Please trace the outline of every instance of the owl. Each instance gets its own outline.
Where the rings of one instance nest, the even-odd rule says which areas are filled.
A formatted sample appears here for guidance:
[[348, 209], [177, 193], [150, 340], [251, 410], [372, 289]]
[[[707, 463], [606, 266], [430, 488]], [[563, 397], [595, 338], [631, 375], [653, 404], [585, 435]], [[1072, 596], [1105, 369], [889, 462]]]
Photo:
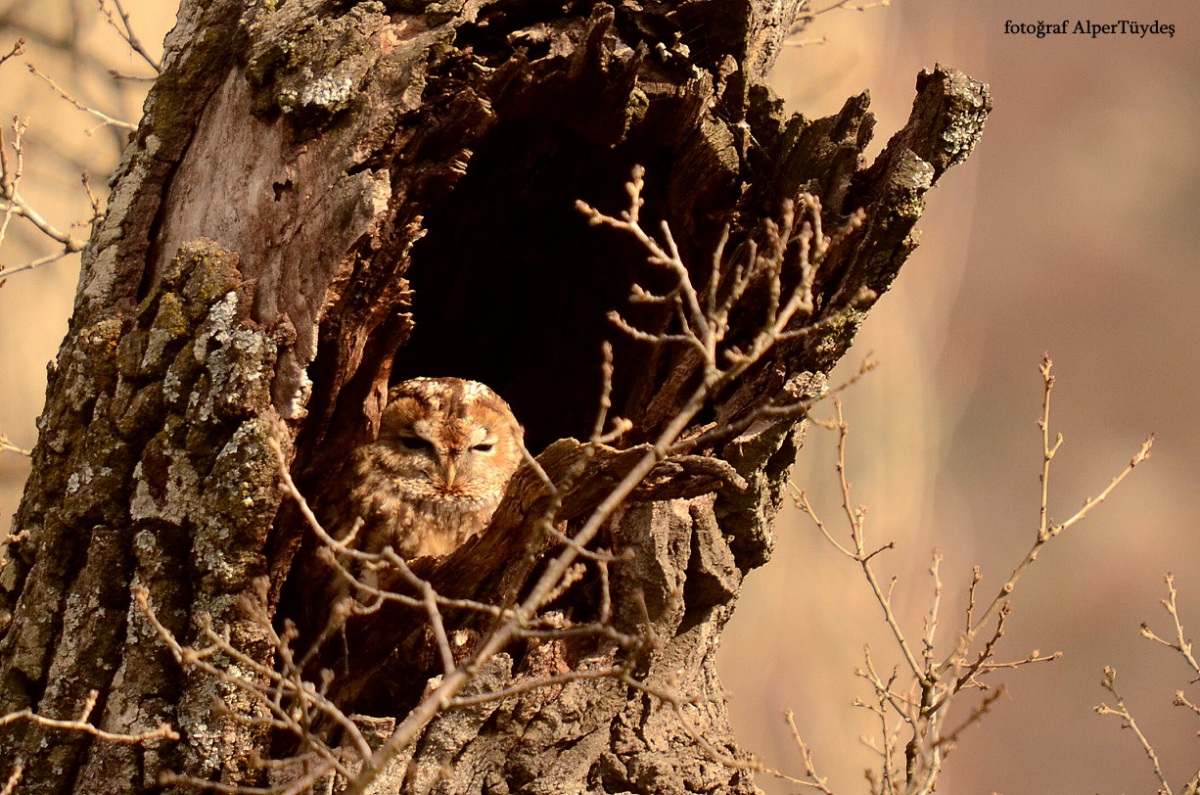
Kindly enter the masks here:
[[366, 552], [378, 552], [389, 546], [405, 560], [449, 554], [486, 527], [522, 457], [523, 431], [506, 402], [483, 383], [453, 378], [415, 378], [392, 387], [381, 418], [378, 439], [355, 450], [348, 465], [348, 487], [339, 498], [342, 530], [359, 517], [363, 523], [353, 545]]

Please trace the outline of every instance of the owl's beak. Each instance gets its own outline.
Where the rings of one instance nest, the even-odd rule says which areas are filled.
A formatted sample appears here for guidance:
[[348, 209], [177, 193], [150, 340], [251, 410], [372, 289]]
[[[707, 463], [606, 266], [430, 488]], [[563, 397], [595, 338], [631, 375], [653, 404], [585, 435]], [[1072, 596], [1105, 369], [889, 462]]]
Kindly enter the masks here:
[[445, 469], [444, 473], [445, 479], [445, 487], [448, 489], [453, 488], [456, 475], [456, 466], [454, 458], [448, 456], [445, 463]]

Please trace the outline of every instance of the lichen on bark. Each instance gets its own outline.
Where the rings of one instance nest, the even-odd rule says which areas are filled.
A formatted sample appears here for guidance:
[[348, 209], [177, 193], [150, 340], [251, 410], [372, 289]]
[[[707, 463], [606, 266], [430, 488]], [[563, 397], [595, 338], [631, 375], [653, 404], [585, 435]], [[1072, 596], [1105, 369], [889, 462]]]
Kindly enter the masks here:
[[[59, 373], [80, 388], [97, 390], [84, 402], [68, 389], [61, 395], [84, 438], [61, 441], [63, 463], [50, 478], [63, 493], [42, 497], [52, 507], [39, 515], [40, 503], [28, 497], [16, 521], [16, 543], [9, 546], [7, 594], [20, 596], [15, 619], [5, 632], [6, 673], [5, 710], [36, 706], [41, 714], [67, 718], [80, 709], [90, 689], [105, 694], [96, 724], [107, 731], [134, 734], [166, 722], [180, 727], [190, 737], [181, 764], [202, 770], [248, 764], [253, 743], [229, 735], [245, 733], [245, 725], [231, 716], [251, 711], [244, 695], [197, 676], [185, 681], [130, 598], [130, 584], [148, 587], [155, 610], [183, 639], [189, 637], [202, 614], [231, 629], [241, 646], [262, 645], [263, 628], [247, 620], [238, 603], [267, 569], [263, 550], [278, 507], [277, 462], [266, 442], [277, 434], [269, 388], [277, 349], [272, 334], [247, 320], [253, 287], [242, 282], [235, 254], [203, 240], [183, 246], [160, 283], [128, 314], [102, 321], [68, 340], [59, 361], [88, 371]], [[74, 771], [96, 791], [121, 791], [122, 785], [101, 775], [114, 757], [139, 756], [144, 750], [87, 742], [85, 735], [68, 736], [48, 753], [37, 752], [46, 730], [27, 726], [5, 729], [4, 746], [26, 763], [30, 791], [55, 791], [65, 771]], [[32, 495], [47, 484], [34, 481]]]

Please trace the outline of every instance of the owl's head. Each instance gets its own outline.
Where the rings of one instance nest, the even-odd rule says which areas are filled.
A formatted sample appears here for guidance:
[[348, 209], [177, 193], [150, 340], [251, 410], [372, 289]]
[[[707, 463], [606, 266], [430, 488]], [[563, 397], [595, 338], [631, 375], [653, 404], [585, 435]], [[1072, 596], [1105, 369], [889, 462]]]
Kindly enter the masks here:
[[485, 384], [454, 378], [417, 378], [397, 384], [389, 391], [389, 401], [382, 415], [377, 445], [386, 449], [389, 474], [430, 495], [456, 498], [498, 500], [507, 482], [522, 460], [523, 431], [506, 402]]

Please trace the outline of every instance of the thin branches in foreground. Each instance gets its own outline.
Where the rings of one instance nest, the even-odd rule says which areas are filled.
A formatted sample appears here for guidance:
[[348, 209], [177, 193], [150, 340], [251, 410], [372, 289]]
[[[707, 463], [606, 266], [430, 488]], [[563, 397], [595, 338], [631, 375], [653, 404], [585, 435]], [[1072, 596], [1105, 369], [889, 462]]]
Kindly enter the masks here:
[[[65, 25], [53, 25], [54, 31], [39, 28], [35, 16], [27, 24], [15, 23], [11, 26], [26, 33], [0, 54], [0, 69], [10, 68], [8, 61], [27, 53], [33, 41], [35, 50], [56, 49], [68, 54], [74, 71], [65, 79], [55, 80], [32, 60], [25, 61], [26, 68], [59, 98], [98, 121], [84, 133], [89, 137], [108, 128], [115, 130], [111, 164], [98, 166], [105, 173], [115, 165], [128, 134], [136, 129], [137, 121], [118, 118], [119, 111], [106, 112], [87, 99], [92, 81], [114, 81], [115, 104], [131, 109], [140, 106], [147, 87], [134, 78], [121, 74], [107, 63], [112, 54], [85, 46], [84, 17], [80, 15]], [[86, 172], [81, 175], [82, 187], [91, 208], [91, 217], [81, 217], [66, 225], [51, 221], [48, 216], [52, 214], [45, 206], [36, 206], [21, 189], [28, 159], [39, 160], [46, 143], [36, 148], [27, 139], [30, 123], [25, 116], [15, 116], [6, 129], [0, 129], [0, 251], [17, 218], [32, 237], [50, 245], [23, 262], [6, 262], [0, 254], [0, 286], [6, 277], [23, 273], [78, 255], [87, 243], [87, 235], [74, 231], [95, 224], [103, 216], [103, 196], [95, 193]], [[96, 0], [96, 10], [118, 34], [130, 54], [136, 54], [158, 74], [162, 66], [134, 32], [130, 15], [119, 0]], [[94, 163], [95, 144], [89, 144], [87, 162]]]
[[[132, 733], [122, 733], [103, 730], [90, 722], [100, 694], [95, 690], [90, 690], [77, 717], [69, 719], [54, 719], [36, 713], [28, 708], [0, 716], [0, 728], [18, 722], [28, 722], [49, 730], [82, 734], [107, 742], [126, 744], [149, 744], [159, 741], [179, 741], [180, 735], [168, 724], [161, 724], [153, 729]], [[16, 758], [4, 784], [0, 789], [0, 795], [11, 795], [16, 792], [25, 772], [25, 761]]]
[[[874, 295], [859, 295], [817, 317], [812, 285], [828, 250], [862, 224], [861, 212], [831, 235], [824, 232], [820, 201], [807, 194], [784, 206], [779, 221], [766, 221], [749, 242], [727, 253], [727, 231], [708, 262], [708, 284], [698, 287], [666, 223], [653, 234], [640, 224], [644, 172], [639, 166], [627, 186], [628, 208], [613, 217], [581, 202], [577, 207], [593, 225], [611, 227], [638, 241], [650, 265], [668, 275], [671, 287], [660, 294], [634, 284], [630, 300], [667, 307], [676, 320], [668, 330], [646, 331], [614, 313], [609, 319], [627, 337], [660, 345], [679, 345], [698, 353], [700, 381], [658, 429], [643, 429], [653, 441], [630, 449], [632, 464], [600, 491], [590, 511], [568, 525], [557, 520], [563, 496], [590, 476], [587, 454], [580, 467], [555, 481], [528, 452], [525, 457], [550, 496], [542, 516], [526, 516], [552, 544], [546, 560], [519, 600], [503, 604], [447, 598], [413, 572], [390, 548], [374, 554], [355, 549], [353, 535], [337, 539], [325, 530], [290, 477], [282, 445], [275, 445], [283, 492], [297, 505], [325, 560], [355, 599], [347, 601], [347, 611], [368, 612], [384, 601], [397, 601], [423, 613], [441, 669], [417, 704], [375, 743], [369, 742], [357, 716], [346, 715], [327, 695], [331, 672], [320, 682], [304, 681], [305, 661], [293, 655], [294, 627], [271, 628], [264, 594], [242, 608], [252, 619], [268, 628], [276, 663], [271, 666], [235, 647], [226, 632], [203, 621], [199, 647], [184, 646], [154, 615], [152, 594], [139, 590], [136, 602], [181, 665], [213, 678], [253, 699], [255, 715], [244, 719], [296, 737], [301, 747], [294, 758], [275, 762], [291, 770], [266, 789], [238, 788], [228, 791], [294, 793], [334, 773], [346, 782], [346, 795], [362, 795], [381, 777], [395, 775], [428, 725], [445, 712], [508, 699], [528, 691], [586, 679], [610, 679], [650, 696], [677, 716], [684, 731], [715, 760], [733, 766], [748, 765], [714, 746], [687, 714], [708, 697], [677, 692], [672, 686], [654, 685], [634, 676], [634, 664], [657, 644], [648, 616], [637, 631], [618, 631], [609, 575], [627, 559], [597, 546], [600, 533], [661, 463], [694, 448], [704, 434], [695, 430], [696, 419], [720, 391], [770, 354], [781, 342], [798, 339], [838, 320]], [[572, 668], [489, 686], [480, 675], [516, 642], [530, 638], [540, 644], [593, 637], [603, 653]], [[609, 417], [614, 364], [611, 349], [605, 346], [598, 414], [590, 439], [580, 445], [588, 454], [620, 440], [635, 427], [627, 418]], [[586, 624], [574, 625], [550, 605], [585, 575], [600, 585], [598, 617]], [[466, 657], [455, 647], [447, 607], [489, 616], [489, 627]], [[754, 305], [755, 326], [739, 329], [739, 346], [730, 345], [731, 319], [753, 290], [766, 306]], [[775, 404], [766, 396], [748, 418], [799, 418], [811, 403]], [[339, 726], [350, 740], [333, 749], [314, 727], [321, 723]], [[171, 783], [226, 792], [213, 784], [173, 775]], [[377, 586], [384, 581], [403, 584], [402, 594]], [[398, 575], [389, 579], [374, 576], [385, 570]], [[335, 615], [329, 634], [337, 632]]]
[[36, 232], [57, 245], [56, 250], [18, 266], [7, 267], [0, 261], [0, 285], [5, 277], [34, 269], [82, 251], [86, 241], [60, 229], [45, 218], [25, 197], [20, 190], [25, 168], [25, 134], [28, 123], [18, 118], [14, 118], [11, 125], [12, 140], [6, 138], [3, 128], [0, 128], [0, 246], [5, 242], [13, 218], [25, 220]]
[[[1154, 437], [1148, 438], [1125, 466], [1101, 491], [1063, 522], [1050, 522], [1048, 508], [1052, 463], [1063, 444], [1061, 435], [1050, 433], [1051, 397], [1055, 381], [1048, 355], [1039, 366], [1044, 388], [1042, 413], [1038, 421], [1042, 439], [1041, 491], [1038, 527], [1028, 552], [990, 600], [979, 601], [979, 589], [983, 579], [978, 565], [973, 571], [963, 623], [948, 648], [938, 642], [943, 586], [940, 575], [941, 556], [935, 553], [929, 571], [933, 594], [920, 636], [914, 638], [904, 627], [892, 601], [896, 578], [883, 582], [875, 567], [880, 555], [894, 547], [894, 541], [874, 546], [867, 541], [865, 506], [853, 503], [847, 471], [847, 441], [850, 428], [835, 397], [835, 420], [821, 424], [838, 433], [837, 472], [848, 539], [844, 541], [819, 517], [805, 491], [796, 489], [795, 502], [836, 551], [859, 567], [903, 661], [900, 667], [889, 672], [880, 670], [869, 646], [865, 648], [864, 665], [855, 673], [869, 684], [874, 697], [854, 703], [872, 713], [879, 723], [881, 740], [867, 745], [878, 757], [878, 769], [867, 772], [874, 795], [922, 795], [935, 791], [945, 760], [965, 730], [982, 720], [1003, 693], [1003, 686], [992, 688], [987, 678], [996, 671], [1056, 660], [1061, 653], [1043, 654], [1037, 651], [1012, 661], [996, 657], [1012, 608], [1010, 599], [1021, 579], [1036, 560], [1042, 547], [1085, 519], [1149, 456]], [[972, 689], [982, 693], [956, 726], [948, 723], [949, 711], [958, 696]], [[810, 783], [826, 787], [813, 768], [810, 752], [795, 732]]]
[[[1100, 685], [1113, 696], [1115, 707], [1103, 702], [1093, 708], [1097, 714], [1117, 717], [1121, 722], [1121, 728], [1131, 730], [1147, 757], [1163, 795], [1175, 795], [1163, 770], [1158, 753], [1153, 744], [1136, 719], [1116, 685], [1117, 669], [1107, 665]], [[1144, 638], [1172, 650], [1186, 663], [1193, 687], [1200, 681], [1200, 665], [1193, 651], [1193, 644], [1187, 637], [1180, 614], [1173, 574], [1168, 572], [1164, 578], [1169, 595], [1160, 601], [1172, 621], [1173, 639], [1164, 638], [1156, 633], [1144, 622], [1139, 632]], [[1200, 718], [1200, 700], [1195, 696], [1190, 697], [1182, 690], [1177, 690], [1172, 703], [1188, 710]], [[1200, 791], [1200, 768], [1181, 789], [1181, 795], [1197, 795]]]

